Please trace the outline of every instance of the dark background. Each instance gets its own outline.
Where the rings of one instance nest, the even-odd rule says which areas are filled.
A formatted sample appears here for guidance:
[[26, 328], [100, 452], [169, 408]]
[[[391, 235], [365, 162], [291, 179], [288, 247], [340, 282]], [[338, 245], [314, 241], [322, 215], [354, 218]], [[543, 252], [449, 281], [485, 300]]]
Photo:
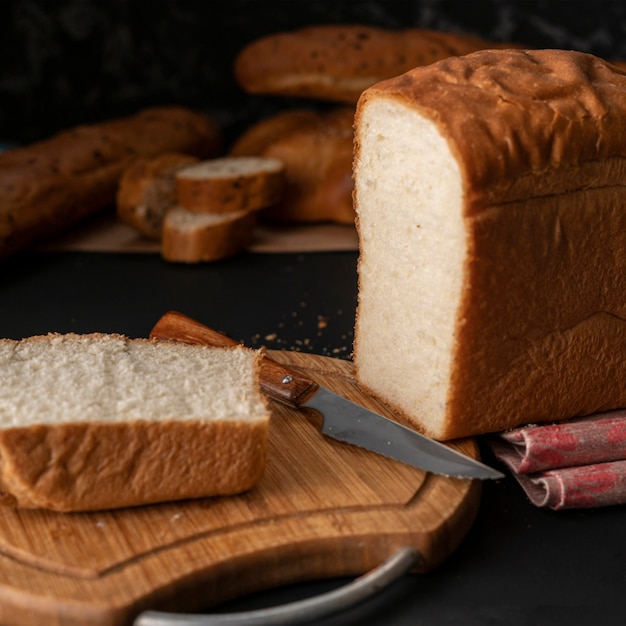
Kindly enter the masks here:
[[266, 98], [245, 96], [235, 84], [231, 66], [236, 53], [249, 41], [268, 33], [315, 23], [357, 22], [392, 27], [420, 27], [472, 33], [497, 41], [516, 41], [532, 47], [574, 48], [611, 59], [626, 59], [626, 40], [623, 36], [626, 19], [626, 4], [620, 0], [525, 0], [427, 0], [399, 1], [293, 0], [289, 1], [229, 0], [222, 2], [191, 0], [0, 0], [0, 141], [21, 143], [42, 138], [66, 126], [129, 113], [147, 105], [177, 103], [212, 112], [223, 126], [227, 139], [256, 117], [289, 103]]
[[[626, 59], [626, 1], [415, 0], [411, 2], [282, 1], [114, 0], [0, 0], [0, 139], [21, 143], [41, 138], [70, 125], [128, 113], [152, 104], [181, 103], [215, 113], [230, 136], [253, 117], [289, 103], [243, 94], [234, 83], [231, 69], [234, 56], [244, 44], [263, 34], [313, 23], [350, 21], [394, 27], [415, 26], [463, 31], [495, 40], [519, 41], [534, 47], [573, 48], [613, 59]], [[310, 352], [344, 358], [350, 355], [356, 296], [356, 252], [325, 254], [243, 255], [217, 263], [186, 267], [165, 263], [156, 255], [118, 255], [82, 253], [38, 253], [30, 251], [5, 260], [0, 268], [0, 337], [18, 338], [49, 332], [117, 332], [144, 337], [164, 311], [178, 309], [254, 346], [276, 337], [267, 347], [297, 350], [310, 338]], [[533, 507], [509, 475], [505, 480], [485, 484], [479, 517], [461, 546], [442, 567], [426, 576], [407, 576], [371, 602], [324, 621], [324, 626], [371, 625], [392, 626], [577, 626], [626, 624], [624, 593], [626, 586], [626, 507], [554, 512]], [[333, 580], [286, 587], [241, 599], [220, 608], [225, 611], [272, 606], [335, 588], [347, 581]]]

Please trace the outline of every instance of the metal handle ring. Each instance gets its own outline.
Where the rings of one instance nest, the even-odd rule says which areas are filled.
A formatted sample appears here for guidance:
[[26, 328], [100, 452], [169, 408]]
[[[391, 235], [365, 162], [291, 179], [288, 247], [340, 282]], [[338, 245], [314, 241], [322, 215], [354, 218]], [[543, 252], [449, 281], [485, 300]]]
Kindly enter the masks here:
[[229, 614], [184, 614], [155, 611], [144, 611], [135, 620], [132, 626], [284, 626], [304, 623], [325, 617], [358, 604], [391, 584], [420, 562], [421, 557], [418, 551], [411, 547], [403, 547], [381, 565], [344, 586], [336, 590], [314, 597], [275, 607]]

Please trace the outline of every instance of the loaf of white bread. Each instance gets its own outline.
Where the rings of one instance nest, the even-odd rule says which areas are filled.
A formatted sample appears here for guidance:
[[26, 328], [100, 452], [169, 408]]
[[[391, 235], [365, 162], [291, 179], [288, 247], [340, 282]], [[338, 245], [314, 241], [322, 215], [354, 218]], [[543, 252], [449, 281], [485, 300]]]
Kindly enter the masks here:
[[374, 85], [361, 96], [356, 113], [355, 200], [361, 250], [358, 269], [359, 293], [354, 355], [358, 382], [410, 418], [426, 434], [442, 440], [506, 429], [520, 424], [564, 419], [626, 405], [626, 72], [591, 55], [567, 51], [491, 50], [447, 59]]
[[217, 348], [97, 333], [85, 335], [53, 334], [20, 340], [0, 339], [0, 504], [65, 511], [87, 511], [133, 506], [182, 499], [235, 494], [249, 489], [259, 482], [265, 467], [269, 414], [258, 380], [260, 352], [241, 347]]

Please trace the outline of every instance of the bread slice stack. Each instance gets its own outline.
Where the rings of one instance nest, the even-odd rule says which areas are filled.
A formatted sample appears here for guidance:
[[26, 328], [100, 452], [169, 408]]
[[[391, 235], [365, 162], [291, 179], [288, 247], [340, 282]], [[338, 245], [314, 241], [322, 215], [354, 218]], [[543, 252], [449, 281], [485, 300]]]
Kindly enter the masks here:
[[252, 488], [261, 478], [266, 462], [269, 412], [258, 383], [260, 353], [241, 346], [218, 348], [97, 333], [83, 335], [53, 334], [20, 340], [0, 340], [0, 503], [13, 506], [68, 511], [91, 511], [218, 495], [232, 495]]
[[121, 180], [117, 197], [117, 209], [118, 217], [146, 237], [160, 241], [162, 257], [168, 261], [189, 263], [215, 261], [241, 252], [253, 241], [259, 211], [275, 204], [280, 200], [285, 184], [285, 166], [279, 159], [261, 156], [230, 156], [202, 161], [184, 154], [169, 153], [136, 162], [126, 170]]
[[178, 171], [175, 177], [176, 199], [177, 205], [167, 212], [164, 219], [162, 233], [162, 255], [167, 261], [182, 262], [213, 261], [235, 254], [244, 249], [252, 242], [257, 222], [258, 211], [275, 203], [280, 199], [284, 185], [284, 165], [280, 160], [262, 157], [224, 157], [200, 163]]

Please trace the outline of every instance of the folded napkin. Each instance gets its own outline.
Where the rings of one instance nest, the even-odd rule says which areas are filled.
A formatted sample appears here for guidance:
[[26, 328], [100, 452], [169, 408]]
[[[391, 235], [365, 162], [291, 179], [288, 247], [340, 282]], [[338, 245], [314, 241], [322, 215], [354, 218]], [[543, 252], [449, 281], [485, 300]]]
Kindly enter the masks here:
[[490, 438], [488, 443], [496, 457], [509, 468], [534, 505], [555, 510], [573, 508], [589, 508], [626, 503], [626, 408], [609, 412], [553, 424], [526, 426], [503, 432]]

